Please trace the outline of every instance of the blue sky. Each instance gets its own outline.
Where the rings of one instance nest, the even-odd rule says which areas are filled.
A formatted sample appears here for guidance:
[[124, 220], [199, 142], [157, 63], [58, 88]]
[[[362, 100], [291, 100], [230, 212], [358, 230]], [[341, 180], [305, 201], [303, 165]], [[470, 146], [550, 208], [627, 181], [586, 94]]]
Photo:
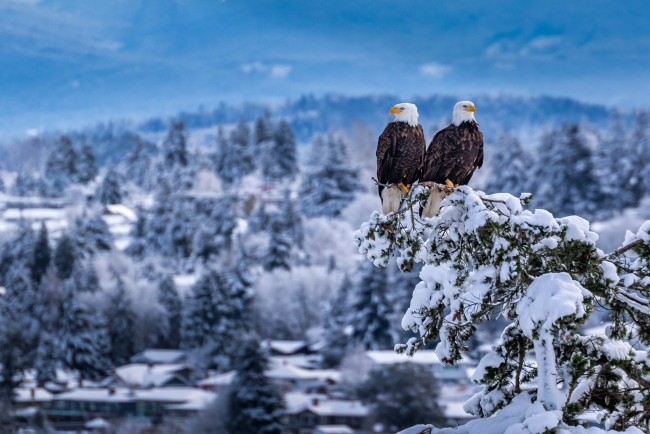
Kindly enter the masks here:
[[634, 107], [650, 105], [650, 9], [645, 1], [535, 1], [329, 0], [325, 1], [269, 0], [0, 0], [0, 126], [3, 134], [17, 134], [29, 128], [62, 128], [110, 118], [140, 117], [215, 105], [219, 102], [274, 101], [307, 93], [394, 94], [404, 97], [440, 93], [467, 96], [496, 93], [570, 96], [592, 102]]

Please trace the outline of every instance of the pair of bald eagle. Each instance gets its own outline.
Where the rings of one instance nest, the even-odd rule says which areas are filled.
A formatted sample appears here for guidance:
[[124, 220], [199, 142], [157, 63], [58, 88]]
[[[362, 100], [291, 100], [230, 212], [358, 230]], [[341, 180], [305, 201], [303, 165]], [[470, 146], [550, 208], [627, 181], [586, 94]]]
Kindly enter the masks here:
[[[382, 201], [382, 208], [384, 215], [399, 210], [403, 197], [410, 185], [417, 181], [422, 182], [430, 181], [436, 183], [450, 186], [467, 184], [477, 167], [481, 167], [483, 163], [483, 137], [474, 118], [475, 106], [471, 101], [461, 101], [455, 105], [451, 124], [437, 133], [427, 148], [422, 126], [418, 122], [418, 112], [415, 104], [405, 103], [398, 104], [391, 108], [389, 113], [395, 115], [395, 121], [389, 123], [379, 138], [377, 149], [377, 172], [379, 184], [379, 194]], [[422, 217], [432, 217], [438, 213], [442, 199], [447, 195], [443, 190], [433, 187], [430, 191], [430, 195], [421, 213]], [[391, 185], [387, 189], [383, 185]]]

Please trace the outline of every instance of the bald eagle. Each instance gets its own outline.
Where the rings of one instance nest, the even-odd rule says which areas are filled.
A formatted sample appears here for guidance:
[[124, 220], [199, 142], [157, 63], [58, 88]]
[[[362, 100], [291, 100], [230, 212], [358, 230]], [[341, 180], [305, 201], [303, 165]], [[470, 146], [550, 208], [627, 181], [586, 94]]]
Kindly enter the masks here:
[[379, 137], [376, 151], [377, 161], [377, 173], [379, 184], [395, 184], [389, 188], [378, 187], [380, 197], [382, 201], [382, 210], [384, 214], [397, 211], [401, 203], [403, 196], [411, 184], [416, 180], [423, 161], [426, 144], [422, 127], [418, 122], [418, 113], [417, 108], [414, 104], [406, 103], [396, 104], [388, 113], [395, 115], [395, 121], [389, 122]]
[[[477, 167], [481, 167], [483, 163], [483, 136], [474, 117], [475, 107], [471, 101], [459, 101], [454, 107], [452, 124], [438, 132], [432, 140], [426, 152], [422, 168], [421, 182], [429, 181], [450, 186], [464, 185], [468, 183]], [[428, 199], [422, 212], [422, 217], [432, 217], [438, 213], [441, 201], [445, 196], [444, 192], [432, 188]]]

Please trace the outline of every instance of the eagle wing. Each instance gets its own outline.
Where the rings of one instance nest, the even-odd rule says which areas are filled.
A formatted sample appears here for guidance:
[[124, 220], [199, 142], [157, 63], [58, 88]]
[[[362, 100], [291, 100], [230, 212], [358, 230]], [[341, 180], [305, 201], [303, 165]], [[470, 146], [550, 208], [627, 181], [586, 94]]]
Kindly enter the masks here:
[[[389, 178], [392, 168], [397, 146], [397, 138], [387, 126], [379, 137], [376, 153], [377, 159], [377, 178], [379, 183], [386, 184]], [[379, 185], [378, 189], [380, 197], [384, 186]]]
[[483, 163], [483, 137], [475, 123], [471, 128], [457, 127], [452, 124], [437, 133], [432, 140], [426, 152], [422, 172], [422, 181], [430, 181], [444, 184], [447, 179], [456, 184], [464, 185], [468, 183], [477, 167], [481, 167]]

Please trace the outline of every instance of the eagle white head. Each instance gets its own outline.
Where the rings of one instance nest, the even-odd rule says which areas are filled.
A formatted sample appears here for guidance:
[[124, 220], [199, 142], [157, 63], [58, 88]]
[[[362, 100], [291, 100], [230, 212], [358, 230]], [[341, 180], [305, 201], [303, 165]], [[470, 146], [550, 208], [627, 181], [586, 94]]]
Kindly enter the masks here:
[[395, 122], [407, 122], [410, 126], [415, 127], [418, 125], [418, 118], [419, 116], [416, 105], [409, 103], [400, 103], [391, 108], [389, 112], [391, 114], [395, 114]]
[[468, 121], [475, 121], [474, 115], [476, 110], [473, 102], [469, 101], [460, 101], [455, 104], [453, 112], [453, 125], [458, 126], [462, 123]]

